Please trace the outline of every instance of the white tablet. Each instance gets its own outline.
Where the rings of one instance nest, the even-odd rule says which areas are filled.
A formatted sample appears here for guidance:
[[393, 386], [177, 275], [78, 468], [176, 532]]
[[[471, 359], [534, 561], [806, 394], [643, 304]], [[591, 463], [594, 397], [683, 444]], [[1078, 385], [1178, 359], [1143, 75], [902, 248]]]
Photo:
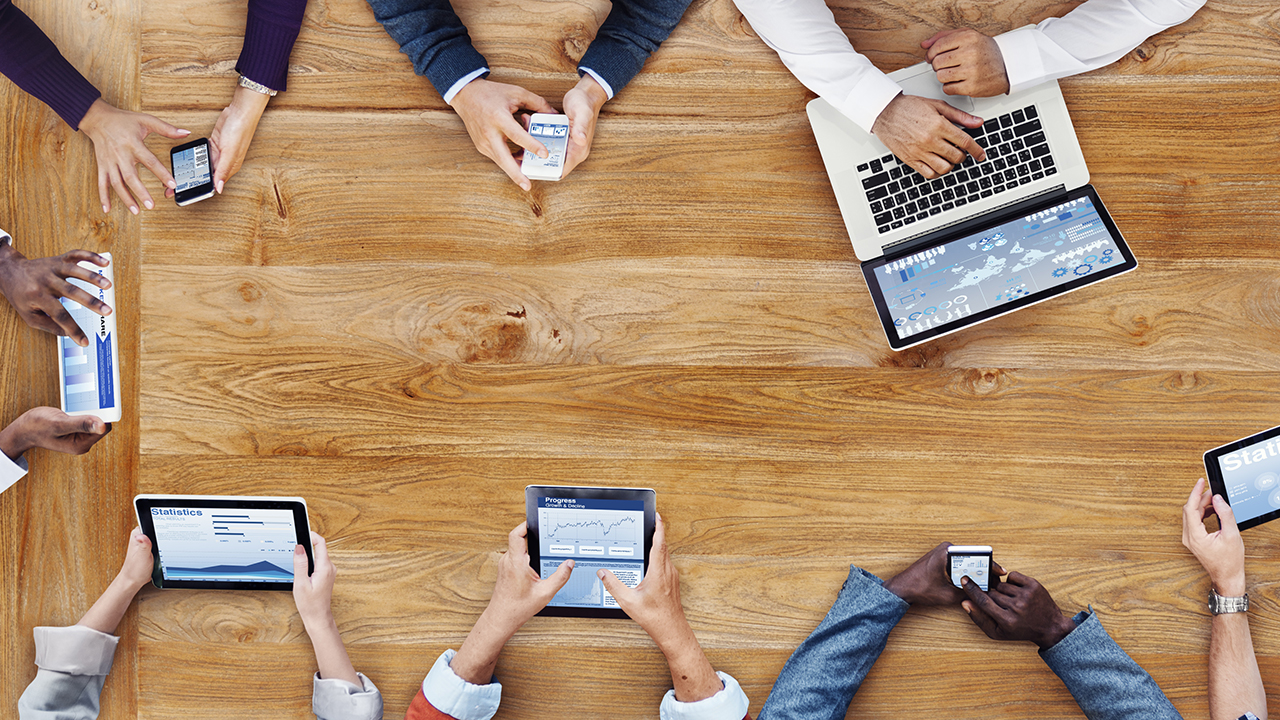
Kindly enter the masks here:
[[110, 253], [101, 253], [110, 262], [105, 269], [88, 262], [80, 262], [81, 266], [107, 278], [112, 284], [111, 288], [103, 289], [76, 278], [68, 278], [67, 282], [81, 289], [113, 308], [111, 315], [101, 316], [73, 300], [62, 298], [61, 303], [89, 340], [89, 347], [81, 347], [65, 335], [57, 337], [61, 402], [63, 411], [70, 415], [91, 415], [99, 417], [105, 422], [118, 422], [122, 416], [116, 324], [117, 313], [112, 257]]
[[300, 544], [306, 548], [309, 573], [314, 570], [309, 524], [305, 501], [298, 497], [138, 495], [134, 501], [140, 527], [151, 541], [155, 560], [152, 583], [159, 588], [202, 588], [256, 590], [291, 590], [294, 576], [293, 561], [295, 547]]

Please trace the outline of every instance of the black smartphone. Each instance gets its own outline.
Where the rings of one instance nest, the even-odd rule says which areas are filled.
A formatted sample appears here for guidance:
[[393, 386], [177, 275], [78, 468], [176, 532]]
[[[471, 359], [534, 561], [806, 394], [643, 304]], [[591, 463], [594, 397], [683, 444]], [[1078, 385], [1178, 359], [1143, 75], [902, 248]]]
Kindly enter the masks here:
[[993, 570], [992, 563], [993, 549], [989, 546], [949, 546], [948, 551], [948, 562], [949, 576], [952, 583], [957, 588], [961, 587], [961, 579], [966, 575], [984, 591], [990, 591]]
[[213, 196], [214, 186], [207, 138], [202, 138], [171, 148], [171, 163], [173, 175], [176, 181], [175, 200], [178, 206], [185, 206]]

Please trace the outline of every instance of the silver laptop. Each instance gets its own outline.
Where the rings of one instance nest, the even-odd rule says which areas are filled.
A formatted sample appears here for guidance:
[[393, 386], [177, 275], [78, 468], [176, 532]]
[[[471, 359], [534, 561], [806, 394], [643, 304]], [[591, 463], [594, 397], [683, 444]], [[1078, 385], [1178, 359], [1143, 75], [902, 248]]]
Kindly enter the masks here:
[[1058, 83], [1050, 82], [1020, 93], [988, 99], [946, 96], [930, 65], [923, 63], [889, 74], [909, 94], [939, 99], [986, 120], [982, 128], [964, 129], [987, 150], [987, 160], [979, 164], [971, 158], [939, 179], [928, 180], [900, 161], [881, 143], [820, 98], [808, 103], [808, 114], [845, 223], [892, 348], [902, 349], [1134, 269], [1136, 261], [1094, 190]]

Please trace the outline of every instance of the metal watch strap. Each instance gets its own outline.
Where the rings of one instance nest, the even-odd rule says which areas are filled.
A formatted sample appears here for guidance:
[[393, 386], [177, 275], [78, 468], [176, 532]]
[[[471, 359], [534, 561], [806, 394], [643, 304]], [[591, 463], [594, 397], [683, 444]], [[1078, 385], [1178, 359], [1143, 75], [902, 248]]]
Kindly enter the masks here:
[[239, 83], [240, 86], [268, 96], [275, 96], [277, 91], [241, 75]]
[[1208, 605], [1210, 610], [1213, 615], [1217, 615], [1242, 612], [1247, 612], [1248, 608], [1248, 595], [1247, 593], [1240, 597], [1225, 597], [1221, 596], [1212, 588], [1208, 597]]

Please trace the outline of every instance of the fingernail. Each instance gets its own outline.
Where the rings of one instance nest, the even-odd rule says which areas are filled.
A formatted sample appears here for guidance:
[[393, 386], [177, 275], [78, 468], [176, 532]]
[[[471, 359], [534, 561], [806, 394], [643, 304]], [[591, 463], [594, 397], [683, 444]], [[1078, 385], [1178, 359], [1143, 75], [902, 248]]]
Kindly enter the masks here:
[[104, 316], [112, 314], [113, 310], [108, 306], [104, 306], [103, 309], [104, 313], [103, 311]]
[[149, 210], [153, 209], [154, 206], [152, 201], [148, 200], [144, 202], [145, 207]]
[[523, 183], [525, 184], [521, 184], [522, 189], [527, 192], [531, 190], [531, 185], [527, 183]]
[[130, 210], [133, 214], [137, 215], [139, 211], [137, 207], [135, 206], [130, 206]]
[[184, 136], [191, 134], [191, 131], [184, 129], [180, 129], [178, 132]]
[[107, 205], [103, 205], [103, 212], [105, 213], [109, 213], [109, 209]]
[[567, 562], [568, 565], [571, 569], [575, 567], [575, 562], [573, 559], [569, 559]]
[[604, 570], [598, 570], [596, 574], [598, 578], [603, 579], [604, 575]]
[[544, 159], [548, 157], [548, 152], [544, 150], [540, 152], [539, 151], [538, 156]]
[[223, 181], [219, 181], [217, 185], [217, 190], [219, 194], [222, 194], [224, 185]]
[[174, 181], [168, 181], [167, 183], [167, 187], [171, 189], [176, 189], [176, 182]]

